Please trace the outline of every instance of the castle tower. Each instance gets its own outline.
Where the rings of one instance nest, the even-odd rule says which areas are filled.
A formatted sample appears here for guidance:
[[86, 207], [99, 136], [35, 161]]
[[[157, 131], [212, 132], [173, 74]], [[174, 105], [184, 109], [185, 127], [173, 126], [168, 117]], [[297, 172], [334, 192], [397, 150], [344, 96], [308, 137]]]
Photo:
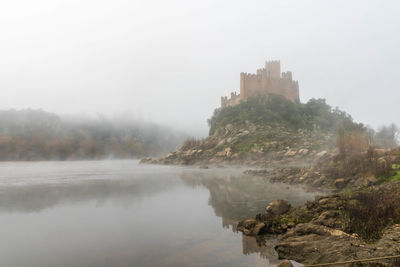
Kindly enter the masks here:
[[267, 76], [271, 77], [272, 78], [280, 78], [281, 71], [280, 62], [281, 61], [266, 61], [265, 65], [265, 69]]
[[246, 95], [245, 86], [245, 82], [246, 74], [242, 72], [241, 74], [240, 72], [240, 93], [241, 99], [246, 99], [247, 96]]

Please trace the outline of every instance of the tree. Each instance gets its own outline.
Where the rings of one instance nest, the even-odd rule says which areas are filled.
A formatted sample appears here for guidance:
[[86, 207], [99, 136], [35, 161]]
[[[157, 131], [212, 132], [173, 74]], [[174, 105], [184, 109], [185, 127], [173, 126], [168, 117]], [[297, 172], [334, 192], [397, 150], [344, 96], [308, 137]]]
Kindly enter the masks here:
[[388, 126], [382, 126], [378, 131], [376, 134], [376, 144], [385, 148], [390, 148], [398, 146], [398, 144], [399, 128], [393, 123]]

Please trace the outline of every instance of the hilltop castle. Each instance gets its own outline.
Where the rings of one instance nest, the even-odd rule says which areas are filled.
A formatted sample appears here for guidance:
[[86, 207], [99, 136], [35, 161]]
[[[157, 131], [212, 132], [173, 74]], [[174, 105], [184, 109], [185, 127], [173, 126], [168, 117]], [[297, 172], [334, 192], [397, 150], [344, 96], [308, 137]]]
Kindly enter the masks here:
[[239, 104], [240, 100], [245, 100], [251, 97], [262, 96], [266, 96], [270, 94], [275, 94], [284, 96], [287, 99], [294, 102], [299, 102], [299, 90], [298, 81], [293, 81], [291, 72], [281, 72], [280, 61], [267, 61], [264, 68], [257, 70], [257, 74], [240, 73], [240, 95], [233, 91], [230, 98], [226, 97], [221, 97], [221, 107], [233, 106]]

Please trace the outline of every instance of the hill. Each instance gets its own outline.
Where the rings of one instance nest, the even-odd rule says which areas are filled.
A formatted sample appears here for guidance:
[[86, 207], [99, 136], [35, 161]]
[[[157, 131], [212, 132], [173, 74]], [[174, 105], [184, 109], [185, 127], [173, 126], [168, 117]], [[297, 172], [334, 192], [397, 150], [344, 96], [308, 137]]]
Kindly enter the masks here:
[[267, 97], [251, 98], [237, 105], [216, 109], [213, 115], [208, 121], [210, 128], [209, 136], [203, 140], [187, 139], [178, 150], [169, 154], [165, 157], [152, 162], [167, 164], [218, 164], [222, 163], [255, 165], [282, 164], [300, 164], [309, 163], [332, 154], [336, 145], [338, 130], [341, 129], [346, 132], [353, 132], [362, 134], [366, 133], [366, 127], [362, 124], [354, 122], [351, 116], [337, 108], [333, 109], [322, 99], [312, 99], [305, 104], [289, 101], [280, 95], [271, 95]]
[[162, 154], [177, 147], [184, 140], [185, 135], [163, 126], [130, 119], [109, 119], [104, 117], [95, 119], [83, 118], [69, 118], [61, 117], [55, 114], [39, 110], [25, 109], [27, 110], [12, 110], [0, 111], [0, 160], [56, 160], [79, 159], [97, 159], [110, 157], [121, 158], [131, 158]]

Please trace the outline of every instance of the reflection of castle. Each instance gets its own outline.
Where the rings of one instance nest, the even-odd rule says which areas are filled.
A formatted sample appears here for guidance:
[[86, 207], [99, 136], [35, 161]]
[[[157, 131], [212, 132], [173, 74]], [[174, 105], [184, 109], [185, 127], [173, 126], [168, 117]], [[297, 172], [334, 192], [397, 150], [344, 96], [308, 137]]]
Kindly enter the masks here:
[[232, 106], [236, 105], [242, 100], [248, 99], [249, 97], [264, 96], [271, 94], [275, 94], [284, 96], [287, 99], [294, 102], [299, 102], [299, 89], [298, 82], [292, 80], [292, 74], [290, 71], [281, 73], [280, 61], [267, 61], [264, 69], [258, 69], [256, 74], [240, 73], [240, 95], [235, 92], [231, 93], [230, 99], [227, 97], [221, 97], [221, 107]]
[[[206, 173], [202, 171], [182, 173], [181, 178], [184, 183], [189, 186], [194, 187], [202, 186], [208, 189], [210, 193], [209, 203], [213, 208], [216, 215], [222, 218], [222, 226], [236, 232], [237, 223], [241, 220], [253, 217], [258, 213], [263, 212], [267, 204], [272, 201], [278, 199], [285, 199], [295, 206], [302, 204], [306, 201], [314, 198], [315, 193], [309, 193], [305, 192], [299, 187], [276, 183], [271, 183], [260, 177], [242, 175], [238, 175], [237, 171], [229, 172], [229, 170], [224, 170], [220, 172], [208, 170]], [[269, 260], [272, 266], [276, 266], [279, 261], [274, 249], [275, 245], [275, 238], [261, 240], [256, 238], [243, 235], [241, 232], [242, 238], [243, 254], [247, 255], [255, 253], [259, 254], [261, 257]]]
[[276, 245], [276, 239], [274, 238], [259, 240], [252, 236], [247, 236], [242, 234], [242, 239], [243, 255], [247, 255], [255, 253], [259, 253], [260, 257], [267, 259], [275, 263], [279, 262], [278, 257], [278, 255], [274, 248]]

